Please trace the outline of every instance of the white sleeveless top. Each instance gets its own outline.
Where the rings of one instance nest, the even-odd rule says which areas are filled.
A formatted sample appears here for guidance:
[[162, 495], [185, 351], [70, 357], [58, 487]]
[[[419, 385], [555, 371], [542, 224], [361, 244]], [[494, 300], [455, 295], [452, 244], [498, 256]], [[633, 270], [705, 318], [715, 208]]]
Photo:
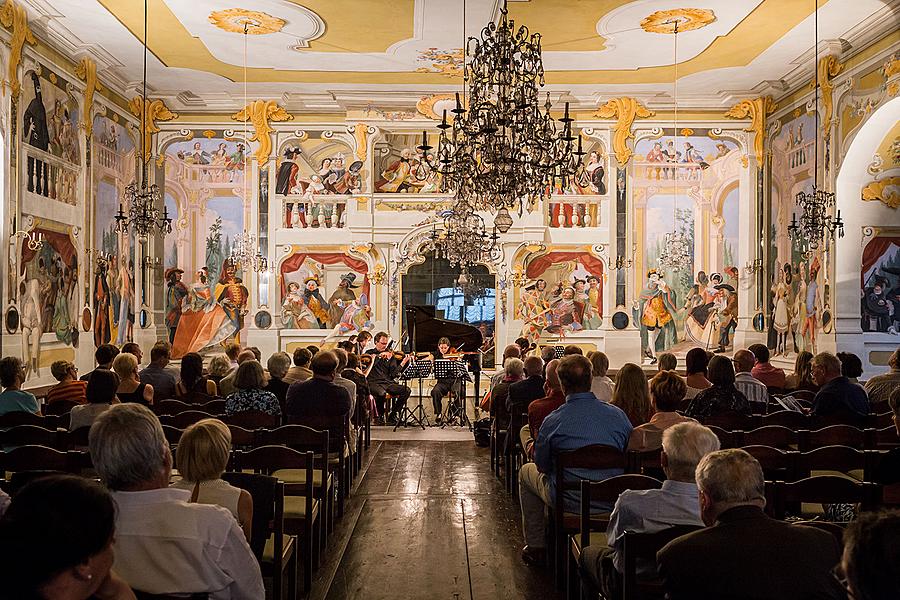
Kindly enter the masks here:
[[[230, 511], [238, 522], [241, 525], [238, 510], [238, 502], [242, 490], [220, 479], [201, 482], [197, 502], [198, 503], [216, 505], [220, 506]], [[193, 492], [195, 483], [182, 479], [170, 485], [172, 487]]]

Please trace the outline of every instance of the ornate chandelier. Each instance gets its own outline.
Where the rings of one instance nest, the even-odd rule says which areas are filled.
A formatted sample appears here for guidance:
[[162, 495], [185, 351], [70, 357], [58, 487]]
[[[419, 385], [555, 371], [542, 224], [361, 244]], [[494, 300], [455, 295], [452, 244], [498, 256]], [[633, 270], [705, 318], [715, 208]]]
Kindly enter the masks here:
[[[138, 154], [141, 161], [141, 183], [139, 188], [135, 181], [126, 186], [123, 199], [115, 216], [116, 230], [126, 234], [131, 227], [141, 239], [151, 234], [164, 235], [172, 232], [171, 220], [164, 205], [162, 215], [157, 207], [162, 204], [160, 190], [156, 184], [148, 185], [148, 175], [147, 164], [150, 156], [144, 156], [143, 150], [147, 148], [145, 138], [147, 134], [146, 121], [147, 54], [148, 2], [144, 1], [143, 72], [143, 82], [141, 106], [140, 145], [142, 152]], [[127, 214], [124, 209], [125, 203], [130, 207]]]
[[835, 235], [843, 238], [844, 232], [839, 209], [834, 217], [829, 213], [836, 204], [835, 194], [818, 188], [818, 133], [819, 129], [818, 108], [819, 74], [818, 63], [818, 14], [816, 9], [814, 14], [815, 24], [814, 55], [815, 90], [814, 95], [815, 118], [814, 141], [814, 165], [812, 190], [808, 192], [802, 190], [796, 194], [795, 201], [802, 212], [798, 223], [796, 213], [792, 213], [792, 220], [788, 228], [789, 235], [796, 242], [804, 243], [809, 250], [816, 250], [823, 242], [826, 248]]
[[268, 270], [268, 261], [259, 251], [256, 238], [253, 234], [244, 232], [235, 236], [234, 240], [234, 244], [228, 259], [232, 265], [239, 268], [244, 271], [248, 271], [263, 272]]
[[[499, 22], [490, 22], [482, 30], [479, 38], [471, 37], [466, 40], [466, 56], [470, 58], [463, 68], [468, 95], [465, 105], [457, 92], [452, 122], [448, 122], [447, 111], [443, 111], [436, 157], [428, 167], [441, 174], [446, 185], [467, 208], [495, 212], [502, 209], [514, 210], [521, 214], [538, 200], [548, 198], [557, 181], [564, 185], [583, 168], [581, 138], [573, 133], [568, 103], [559, 128], [550, 113], [551, 103], [549, 93], [542, 106], [539, 97], [539, 87], [545, 85], [541, 54], [541, 36], [508, 18], [507, 2], [503, 0]], [[423, 132], [423, 144], [418, 149], [427, 161], [432, 147], [427, 144], [427, 133]]]
[[495, 262], [500, 259], [500, 248], [497, 242], [499, 237], [495, 229], [490, 235], [486, 229], [484, 221], [476, 212], [458, 212], [454, 210], [444, 215], [443, 234], [438, 234], [436, 229], [432, 234], [432, 243], [437, 255], [446, 259], [453, 266], [459, 266], [465, 269], [474, 264]]

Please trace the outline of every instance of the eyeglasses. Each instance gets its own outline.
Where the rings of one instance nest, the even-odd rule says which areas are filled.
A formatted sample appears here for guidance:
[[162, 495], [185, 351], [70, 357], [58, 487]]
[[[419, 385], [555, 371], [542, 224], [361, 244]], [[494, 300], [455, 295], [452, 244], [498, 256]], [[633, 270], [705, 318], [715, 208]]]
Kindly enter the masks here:
[[849, 581], [843, 569], [843, 565], [839, 563], [831, 569], [831, 575], [846, 593], [848, 600], [857, 600], [851, 590]]

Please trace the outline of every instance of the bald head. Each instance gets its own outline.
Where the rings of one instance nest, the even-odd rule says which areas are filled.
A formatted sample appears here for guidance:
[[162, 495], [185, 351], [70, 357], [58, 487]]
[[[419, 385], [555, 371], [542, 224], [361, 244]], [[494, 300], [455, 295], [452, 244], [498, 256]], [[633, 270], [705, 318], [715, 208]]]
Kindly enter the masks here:
[[554, 359], [547, 363], [545, 375], [545, 385], [553, 390], [561, 390], [560, 383], [557, 373], [558, 366], [560, 361], [558, 359]]
[[542, 374], [544, 366], [543, 360], [539, 357], [535, 356], [525, 358], [524, 365], [525, 374], [530, 377]]
[[256, 356], [254, 352], [249, 349], [245, 349], [238, 354], [237, 361], [239, 365], [249, 360], [256, 360]]
[[748, 350], [742, 349], [735, 352], [733, 359], [737, 373], [746, 372], [750, 372], [754, 366], [756, 361], [756, 358], [754, 354]]

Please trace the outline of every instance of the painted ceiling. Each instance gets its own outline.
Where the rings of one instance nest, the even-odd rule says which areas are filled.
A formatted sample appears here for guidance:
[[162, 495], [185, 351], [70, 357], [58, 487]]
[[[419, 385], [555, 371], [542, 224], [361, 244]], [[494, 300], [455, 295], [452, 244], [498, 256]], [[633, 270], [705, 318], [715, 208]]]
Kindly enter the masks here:
[[[499, 0], [149, 0], [149, 86], [155, 96], [170, 99], [174, 108], [229, 109], [242, 104], [246, 75], [248, 97], [272, 97], [313, 109], [346, 108], [355, 104], [401, 105], [424, 94], [453, 91], [460, 87], [463, 38], [479, 34], [482, 27], [499, 14]], [[679, 106], [726, 106], [738, 96], [784, 90], [787, 80], [812, 73], [814, 0], [692, 0], [689, 4], [667, 0], [509, 0], [509, 17], [541, 34], [548, 90], [589, 108], [610, 95], [634, 95], [660, 107], [672, 101], [675, 56], [674, 38], [666, 21], [680, 19], [677, 50]], [[139, 0], [23, 0], [38, 32], [65, 53], [92, 55], [102, 76], [127, 94], [134, 92], [141, 77], [143, 2]], [[892, 33], [899, 38], [900, 0], [819, 0], [819, 51], [870, 41], [872, 36]]]

